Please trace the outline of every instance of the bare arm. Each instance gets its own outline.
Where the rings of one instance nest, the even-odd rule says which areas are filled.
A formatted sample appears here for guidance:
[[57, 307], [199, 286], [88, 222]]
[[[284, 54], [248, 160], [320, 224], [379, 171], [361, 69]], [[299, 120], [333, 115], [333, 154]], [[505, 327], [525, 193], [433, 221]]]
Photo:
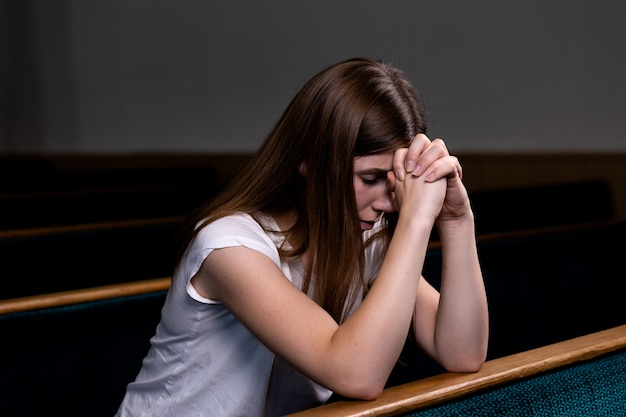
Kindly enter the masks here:
[[[379, 274], [368, 295], [356, 311], [340, 326], [318, 305], [287, 280], [278, 267], [267, 256], [243, 247], [223, 248], [211, 253], [192, 282], [201, 295], [221, 301], [271, 350], [318, 383], [342, 395], [364, 399], [375, 399], [382, 390], [403, 346], [411, 323], [419, 277], [415, 272], [421, 270], [431, 228], [434, 222], [434, 214], [417, 219], [406, 216], [400, 218], [401, 226], [392, 240]], [[433, 184], [422, 183], [425, 189], [440, 189]]]
[[414, 333], [420, 345], [443, 366], [449, 371], [464, 372], [471, 372], [479, 370], [486, 358], [488, 338], [488, 315], [486, 295], [476, 250], [473, 222], [473, 218], [439, 228], [442, 245], [442, 272], [440, 294], [429, 285], [424, 285], [418, 292], [414, 321]]
[[413, 329], [417, 341], [427, 352], [447, 369], [453, 371], [477, 371], [482, 365], [486, 357], [488, 338], [488, 313], [486, 295], [476, 247], [474, 220], [466, 190], [461, 181], [462, 170], [455, 157], [446, 156], [447, 150], [441, 141], [430, 142], [424, 135], [418, 135], [413, 146], [394, 163], [397, 171], [403, 163], [410, 159], [416, 161], [410, 166], [418, 166], [418, 170], [407, 176], [406, 182], [422, 177], [431, 181], [446, 180], [445, 198], [436, 219], [442, 246], [443, 261], [440, 294], [425, 281], [421, 282], [417, 292]]

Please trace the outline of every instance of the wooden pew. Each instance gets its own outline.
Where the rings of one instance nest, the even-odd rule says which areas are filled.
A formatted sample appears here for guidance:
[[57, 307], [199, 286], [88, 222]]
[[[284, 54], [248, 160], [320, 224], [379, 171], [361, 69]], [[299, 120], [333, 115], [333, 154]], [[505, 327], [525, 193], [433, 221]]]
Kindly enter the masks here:
[[4, 179], [0, 184], [0, 230], [131, 220], [185, 215], [212, 197], [231, 179], [232, 173], [244, 165], [248, 157], [221, 155], [145, 154], [79, 154], [73, 155], [23, 154], [0, 155], [0, 177]]
[[13, 313], [34, 312], [39, 310], [74, 305], [79, 304], [119, 298], [164, 291], [168, 290], [171, 282], [171, 277], [159, 278], [90, 288], [52, 293], [16, 298], [5, 300], [0, 300], [0, 315]]
[[0, 299], [5, 299], [133, 281], [171, 275], [174, 267], [177, 238], [182, 217], [167, 217], [140, 220], [97, 223], [18, 230], [0, 231]]
[[[3, 374], [0, 390], [7, 399], [0, 402], [0, 416], [21, 415], [112, 415], [122, 397], [126, 384], [132, 381], [147, 350], [149, 338], [153, 335], [169, 282], [168, 278], [155, 281], [146, 279], [142, 281], [10, 300], [0, 301], [0, 332], [4, 340], [0, 364]], [[611, 222], [572, 228], [483, 236], [479, 238], [479, 249], [487, 286], [492, 326], [489, 361], [612, 327], [626, 322], [623, 305], [624, 283], [624, 242], [612, 242], [612, 236], [624, 236], [624, 222]], [[389, 389], [415, 379], [441, 374], [436, 367], [430, 367], [425, 361], [413, 360], [411, 346], [406, 347], [403, 359], [390, 379]], [[432, 279], [436, 275], [440, 252], [435, 242], [429, 249], [425, 274]], [[25, 393], [42, 393], [36, 402], [23, 398]]]
[[[478, 373], [445, 373], [386, 389], [378, 399], [371, 401], [343, 400], [289, 415], [293, 417], [362, 417], [411, 415], [420, 416], [435, 416], [552, 415], [625, 415], [626, 406], [626, 324], [568, 340], [488, 361]], [[574, 413], [575, 407], [586, 407], [585, 410], [601, 409], [598, 414], [581, 412], [580, 408]], [[558, 381], [559, 386], [552, 390], [548, 389]], [[571, 404], [558, 404], [567, 400]]]
[[[247, 165], [254, 154], [176, 154], [32, 154], [0, 155], [0, 177], [8, 179], [0, 184], [0, 229], [11, 229], [182, 215], [209, 199]], [[623, 213], [623, 193], [611, 178], [620, 172], [624, 159], [623, 155], [596, 156], [570, 155], [553, 156], [541, 155], [468, 155], [460, 157], [468, 165], [466, 181], [476, 213], [478, 233], [484, 233], [605, 220]], [[541, 180], [528, 172], [536, 162], [544, 166], [542, 171], [578, 171], [576, 176], [547, 175]], [[576, 168], [582, 165], [588, 166], [586, 175]], [[512, 175], [511, 166], [517, 166], [518, 175]], [[608, 166], [612, 167], [608, 173], [603, 170]]]
[[[11, 300], [0, 301], [0, 329], [4, 340], [0, 364], [3, 374], [0, 380], [0, 390], [3, 394], [0, 404], [0, 415], [5, 417], [35, 415], [58, 416], [77, 415], [112, 416], [123, 395], [126, 386], [134, 377], [147, 350], [149, 337], [153, 334], [170, 279], [162, 278], [153, 280]], [[560, 387], [571, 378], [559, 379], [557, 372], [574, 370], [589, 380], [590, 373], [601, 388], [608, 379], [598, 369], [617, 369], [614, 365], [600, 367], [594, 361], [611, 360], [611, 352], [621, 355], [616, 363], [621, 366], [621, 382], [626, 385], [626, 324], [557, 343], [491, 360], [476, 374], [445, 373], [389, 388], [375, 401], [343, 400], [292, 415], [296, 417], [329, 416], [391, 416], [421, 410], [436, 413], [426, 415], [470, 415], [478, 415], [475, 404], [494, 404], [497, 400], [500, 407], [519, 407], [520, 398], [503, 391], [515, 384], [520, 384], [516, 390], [536, 390], [537, 382], [550, 385], [551, 381], [541, 382], [540, 378], [557, 378]], [[436, 407], [467, 411], [454, 414], [437, 414]], [[521, 399], [527, 406], [529, 396], [525, 393]], [[33, 401], [33, 392], [38, 400]]]
[[[626, 221], [613, 221], [478, 236], [478, 250], [489, 303], [491, 332], [490, 347], [490, 357], [494, 358], [541, 346], [626, 323], [626, 309], [623, 304], [623, 297], [626, 291]], [[438, 287], [441, 270], [441, 251], [431, 246], [427, 256], [424, 276]]]
[[[591, 333], [626, 323], [626, 309], [623, 304], [626, 288], [626, 221], [604, 222], [483, 235], [477, 237], [479, 254], [489, 305], [490, 326], [489, 359], [501, 357]], [[392, 373], [388, 386], [393, 386], [440, 373], [444, 370], [418, 348], [408, 339], [401, 360]], [[438, 289], [441, 270], [441, 249], [436, 241], [428, 249], [423, 275]]]
[[[4, 400], [0, 402], [0, 414], [6, 417], [32, 415], [62, 416], [69, 415], [111, 416], [118, 405], [126, 385], [134, 377], [147, 348], [147, 339], [154, 330], [163, 295], [169, 284], [169, 278], [143, 283], [70, 292], [42, 298], [37, 303], [37, 298], [0, 302], [0, 323], [6, 342], [0, 362], [4, 375], [0, 382]], [[489, 361], [478, 373], [466, 374], [447, 373], [387, 389], [376, 401], [341, 401], [295, 414], [293, 416], [389, 416], [436, 406], [471, 407], [471, 404], [449, 405], [453, 401], [461, 401], [466, 397], [475, 402], [477, 395], [541, 376], [569, 365], [590, 361], [621, 349], [626, 348], [626, 325]], [[149, 320], [139, 323], [134, 314], [146, 316], [145, 306], [151, 306]], [[68, 327], [67, 314], [75, 316]], [[32, 401], [32, 392], [37, 392], [37, 401]], [[75, 304], [73, 308], [65, 303]]]
[[124, 394], [126, 385], [133, 380], [149, 347], [149, 339], [154, 333], [170, 281], [168, 277], [157, 279], [0, 301], [0, 333], [3, 337], [0, 352], [0, 415], [4, 417], [46, 416], [79, 416], [102, 417], [114, 415]]
[[470, 190], [470, 198], [476, 219], [476, 230], [479, 235], [495, 233], [591, 223], [612, 220], [615, 212], [613, 205], [611, 189], [608, 183], [602, 180], [588, 180], [552, 183], [539, 185], [519, 186], [485, 190]]
[[92, 189], [46, 192], [0, 194], [0, 230], [6, 230], [80, 224], [87, 223], [125, 221], [129, 220], [179, 216], [185, 215], [214, 196], [221, 189], [214, 185], [191, 184], [189, 185], [167, 185], [102, 189]]
[[[171, 274], [177, 248], [177, 238], [183, 216], [153, 218], [9, 230], [0, 230], [0, 263], [3, 273], [1, 299], [74, 289], [160, 276]], [[524, 236], [524, 231], [507, 231], [494, 234], [480, 234], [479, 241], [486, 242], [498, 237], [504, 242]], [[535, 234], [551, 233], [568, 228], [587, 230], [590, 224], [577, 224], [558, 228], [528, 229], [528, 233]], [[437, 275], [439, 271], [434, 271], [430, 276]], [[18, 276], [19, 280], [8, 278]]]

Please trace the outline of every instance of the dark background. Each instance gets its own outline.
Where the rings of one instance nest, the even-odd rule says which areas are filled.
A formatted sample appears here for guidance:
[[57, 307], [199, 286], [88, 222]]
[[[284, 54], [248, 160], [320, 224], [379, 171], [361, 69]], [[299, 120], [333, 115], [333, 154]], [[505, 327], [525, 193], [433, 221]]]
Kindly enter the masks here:
[[331, 63], [361, 54], [390, 60], [405, 70], [424, 95], [432, 124], [431, 134], [444, 137], [453, 152], [596, 151], [625, 151], [626, 124], [624, 98], [626, 94], [626, 3], [612, 0], [567, 0], [476, 1], [348, 0], [284, 1], [128, 0], [0, 0], [0, 152], [91, 153], [163, 152], [250, 152], [255, 150], [298, 88], [314, 73]]

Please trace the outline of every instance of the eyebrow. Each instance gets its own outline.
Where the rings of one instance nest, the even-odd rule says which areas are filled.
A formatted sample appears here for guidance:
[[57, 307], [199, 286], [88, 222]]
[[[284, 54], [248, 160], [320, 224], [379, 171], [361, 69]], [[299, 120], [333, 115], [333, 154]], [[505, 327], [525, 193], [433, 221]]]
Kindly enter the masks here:
[[368, 168], [364, 169], [355, 171], [357, 173], [361, 175], [369, 175], [382, 176], [386, 176], [389, 171], [390, 173], [391, 169], [388, 170], [379, 168]]

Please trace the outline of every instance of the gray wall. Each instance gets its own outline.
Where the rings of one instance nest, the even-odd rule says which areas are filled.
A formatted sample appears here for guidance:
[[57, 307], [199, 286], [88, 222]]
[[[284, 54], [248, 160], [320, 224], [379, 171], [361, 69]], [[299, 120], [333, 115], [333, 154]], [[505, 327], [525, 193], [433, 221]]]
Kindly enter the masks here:
[[606, 0], [432, 1], [335, 0], [289, 1], [234, 0], [230, 1], [185, 0], [0, 0], [0, 26], [7, 28], [0, 33], [2, 113], [0, 121], [0, 152], [249, 152], [255, 150], [298, 88], [315, 72], [333, 62], [361, 54], [393, 61], [407, 73], [424, 95], [431, 124], [431, 136], [443, 136], [453, 151], [626, 151], [626, 44], [626, 2]]

